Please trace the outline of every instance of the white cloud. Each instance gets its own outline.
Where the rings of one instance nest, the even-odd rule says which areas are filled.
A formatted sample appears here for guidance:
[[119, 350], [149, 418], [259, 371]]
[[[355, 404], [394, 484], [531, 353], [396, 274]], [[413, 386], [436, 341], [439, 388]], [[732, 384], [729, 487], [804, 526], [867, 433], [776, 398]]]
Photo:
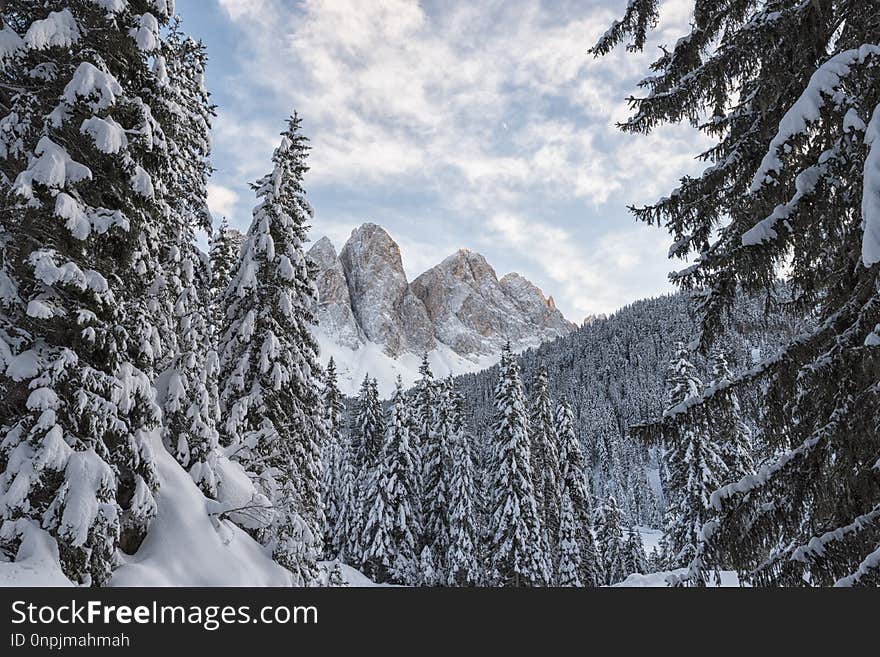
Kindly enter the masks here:
[[[666, 234], [631, 224], [604, 233], [594, 228], [616, 194], [633, 203], [647, 203], [667, 191], [682, 174], [698, 169], [692, 158], [703, 142], [690, 128], [664, 128], [649, 136], [622, 135], [614, 126], [630, 114], [624, 99], [656, 53], [633, 55], [620, 48], [598, 61], [585, 52], [623, 8], [621, 2], [564, 2], [552, 7], [532, 0], [449, 1], [434, 6], [407, 0], [218, 0], [240, 37], [242, 69], [224, 83], [237, 102], [222, 109], [215, 127], [215, 145], [234, 156], [219, 163], [218, 177], [228, 188], [233, 180], [248, 182], [265, 173], [284, 115], [295, 106], [312, 141], [308, 187], [331, 191], [337, 197], [373, 189], [386, 199], [384, 206], [357, 208], [353, 202], [327, 216], [317, 207], [316, 234], [328, 234], [339, 247], [352, 227], [369, 218], [387, 226], [401, 245], [408, 273], [418, 273], [458, 246], [474, 246], [484, 225], [483, 247], [491, 263], [499, 244], [517, 256], [516, 267], [526, 269], [571, 315], [608, 311], [626, 302], [666, 288]], [[419, 234], [376, 212], [394, 213], [395, 197], [417, 191], [437, 197], [448, 238]], [[671, 45], [684, 31], [690, 18], [690, 0], [666, 0], [657, 40]], [[211, 210], [242, 213], [243, 200], [214, 191]], [[540, 222], [522, 223], [535, 207], [548, 207]], [[572, 217], [572, 206], [580, 203], [582, 217]], [[554, 204], [566, 204], [566, 213], [552, 212]]]
[[213, 216], [218, 219], [225, 216], [231, 220], [236, 214], [236, 206], [239, 200], [239, 195], [233, 190], [215, 183], [209, 183], [207, 190], [208, 192], [208, 206]]
[[[594, 146], [595, 135], [615, 136], [614, 120], [626, 113], [621, 91], [611, 81], [644, 69], [647, 58], [615, 54], [597, 64], [585, 53], [588, 46], [607, 25], [612, 15], [604, 6], [582, 7], [583, 16], [568, 16], [530, 1], [444, 4], [444, 11], [430, 16], [416, 0], [307, 0], [294, 12], [292, 3], [275, 0], [219, 0], [247, 36], [251, 56], [246, 67], [247, 80], [267, 89], [280, 105], [299, 109], [313, 138], [312, 181], [329, 184], [398, 184], [403, 178], [445, 183], [453, 176], [482, 195], [485, 184], [507, 189], [540, 188], [550, 194], [580, 197], [596, 203], [604, 202], [610, 192], [634, 177], [632, 167], [608, 157]], [[549, 142], [520, 137], [558, 128], [556, 119], [547, 119], [547, 103], [571, 103], [565, 131]], [[657, 140], [647, 149], [669, 151], [675, 144]], [[502, 133], [502, 122], [514, 127]], [[246, 115], [249, 108], [242, 106], [238, 113]]]
[[[490, 219], [485, 240], [500, 241], [518, 257], [530, 264], [523, 273], [537, 281], [549, 281], [552, 285], [546, 287], [555, 295], [558, 305], [568, 312], [570, 320], [577, 321], [590, 314], [609, 313], [620, 307], [622, 298], [631, 300], [671, 290], [666, 274], [674, 267], [664, 259], [668, 238], [660, 231], [646, 227], [633, 227], [626, 230], [607, 233], [590, 245], [578, 241], [565, 229], [532, 219], [513, 214], [497, 214]], [[646, 273], [652, 282], [650, 289], [645, 289]]]

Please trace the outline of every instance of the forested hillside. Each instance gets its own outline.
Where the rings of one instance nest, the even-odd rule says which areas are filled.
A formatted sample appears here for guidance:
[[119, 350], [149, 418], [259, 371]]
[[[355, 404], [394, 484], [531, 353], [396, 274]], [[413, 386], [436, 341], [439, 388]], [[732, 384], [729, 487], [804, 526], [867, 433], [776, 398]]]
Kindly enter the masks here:
[[[581, 438], [591, 471], [592, 493], [599, 499], [613, 494], [634, 523], [660, 526], [662, 505], [657, 477], [657, 453], [630, 437], [629, 426], [661, 416], [666, 401], [665, 376], [677, 342], [689, 343], [697, 331], [690, 298], [685, 292], [636, 302], [605, 318], [595, 319], [570, 335], [519, 355], [527, 388], [531, 388], [540, 367], [547, 367], [553, 399], [567, 399], [572, 409], [576, 434]], [[733, 372], [742, 372], [773, 353], [810, 321], [778, 310], [767, 315], [761, 302], [741, 298], [727, 321], [730, 330], [720, 344]], [[493, 390], [498, 374], [497, 366], [479, 373], [463, 375], [455, 379], [458, 388], [470, 407], [470, 432], [481, 437], [491, 423]], [[745, 419], [753, 427], [757, 425], [756, 389], [740, 398]], [[708, 360], [692, 356], [698, 372], [707, 384], [711, 377]]]

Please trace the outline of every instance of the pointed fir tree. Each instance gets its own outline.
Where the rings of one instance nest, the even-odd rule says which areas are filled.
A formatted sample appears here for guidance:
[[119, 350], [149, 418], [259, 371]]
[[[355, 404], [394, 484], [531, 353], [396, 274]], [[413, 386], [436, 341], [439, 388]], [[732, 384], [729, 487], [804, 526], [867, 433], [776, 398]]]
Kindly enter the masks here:
[[[478, 563], [477, 545], [479, 537], [477, 523], [478, 506], [477, 501], [477, 491], [474, 480], [474, 468], [471, 441], [461, 425], [461, 419], [455, 419], [456, 430], [450, 442], [451, 462], [451, 471], [449, 497], [449, 534], [446, 558], [446, 584], [450, 586], [475, 586], [479, 584], [481, 572]], [[457, 406], [458, 396], [454, 393], [453, 404]]]
[[166, 374], [167, 382], [163, 399], [163, 437], [166, 448], [190, 474], [203, 493], [209, 497], [216, 497], [218, 481], [216, 468], [220, 447], [216, 420], [219, 416], [218, 381], [218, 359], [213, 342], [206, 294], [209, 275], [208, 264], [200, 257], [193, 245], [182, 245], [175, 257], [180, 258], [179, 278], [175, 276], [174, 286], [180, 289], [174, 306], [178, 321], [177, 351]]
[[640, 532], [634, 527], [630, 525], [625, 548], [625, 566], [624, 571], [626, 576], [633, 574], [646, 574], [648, 571], [648, 562], [642, 538]]
[[4, 201], [0, 216], [2, 229], [5, 313], [16, 318], [14, 336], [0, 350], [6, 354], [0, 386], [6, 397], [0, 434], [0, 513], [4, 550], [13, 553], [30, 523], [38, 523], [57, 539], [63, 571], [75, 582], [100, 585], [109, 578], [118, 546], [130, 552], [137, 548], [157, 507], [153, 496], [158, 485], [149, 436], [159, 423], [159, 409], [153, 401], [152, 375], [167, 349], [160, 326], [170, 315], [156, 313], [153, 285], [163, 279], [161, 241], [177, 220], [171, 199], [176, 169], [173, 128], [162, 109], [168, 90], [158, 59], [169, 17], [165, 3], [120, 3], [109, 10], [90, 3], [18, 2], [4, 5], [0, 148]]
[[626, 576], [626, 546], [621, 525], [621, 513], [614, 496], [608, 498], [599, 508], [596, 520], [596, 541], [599, 559], [604, 576], [604, 584], [611, 585], [621, 582]]
[[168, 246], [163, 257], [164, 280], [163, 291], [171, 304], [174, 349], [163, 378], [167, 381], [162, 402], [164, 416], [163, 437], [167, 449], [190, 474], [206, 496], [217, 496], [216, 462], [219, 451], [219, 439], [216, 423], [219, 413], [217, 379], [219, 366], [211, 315], [210, 266], [195, 244], [197, 230], [210, 230], [210, 217], [206, 206], [210, 148], [210, 124], [214, 112], [204, 86], [206, 55], [204, 46], [185, 36], [181, 31], [179, 19], [174, 19], [154, 68], [162, 74], [166, 96], [160, 107], [167, 117], [170, 128], [166, 133], [168, 146], [173, 152], [169, 189], [172, 214], [177, 220], [171, 233], [166, 236]]
[[430, 547], [426, 545], [421, 551], [419, 559], [419, 585], [425, 587], [432, 587], [437, 586], [439, 579], [436, 569], [436, 564], [434, 556]]
[[556, 544], [559, 532], [560, 494], [560, 471], [558, 447], [558, 438], [556, 434], [547, 368], [542, 365], [538, 372], [533, 390], [534, 400], [530, 417], [531, 441], [531, 466], [535, 484], [535, 497], [541, 516], [546, 554], [550, 564], [556, 563]]
[[571, 498], [568, 491], [564, 491], [561, 500], [559, 516], [559, 529], [557, 542], [558, 548], [558, 560], [556, 570], [556, 585], [562, 587], [579, 587], [583, 586], [580, 576], [581, 568], [581, 546], [578, 536], [580, 528], [575, 513]]
[[360, 553], [359, 534], [362, 524], [359, 503], [358, 479], [354, 464], [354, 450], [349, 436], [342, 436], [338, 456], [337, 475], [334, 479], [335, 521], [333, 528], [332, 544], [338, 559], [347, 564], [356, 565]]
[[[567, 497], [571, 503], [574, 522], [573, 530], [566, 529], [566, 536], [572, 531], [578, 554], [577, 560], [568, 557], [565, 564], [576, 563], [578, 586], [593, 587], [600, 585], [603, 580], [593, 537], [593, 518], [586, 466], [580, 444], [574, 432], [572, 414], [567, 400], [562, 400], [557, 406], [555, 416], [555, 432], [559, 439], [560, 485], [560, 513], [562, 513], [562, 497]], [[561, 554], [558, 561], [560, 569], [556, 575], [560, 578], [564, 577], [561, 569], [563, 562]], [[571, 574], [565, 573], [565, 578], [571, 581]], [[566, 586], [560, 580], [559, 585]]]
[[457, 442], [461, 429], [457, 424], [457, 415], [452, 395], [452, 385], [450, 379], [439, 383], [434, 394], [436, 406], [433, 413], [434, 423], [427, 433], [427, 441], [423, 446], [422, 452], [424, 465], [422, 482], [424, 487], [422, 514], [423, 537], [431, 548], [438, 583], [443, 584], [446, 580], [446, 557], [449, 550], [453, 447]]
[[[685, 567], [697, 555], [703, 538], [703, 525], [711, 516], [710, 496], [727, 478], [727, 466], [705, 420], [684, 425], [673, 425], [663, 434], [664, 446], [664, 489], [667, 500], [667, 518], [665, 532], [670, 568]], [[702, 385], [683, 345], [679, 343], [671, 361], [667, 377], [668, 401], [665, 413], [673, 413], [701, 394]]]
[[[790, 298], [799, 312], [815, 316], [815, 327], [780, 344], [779, 352], [736, 380], [736, 389], [760, 388], [761, 439], [768, 444], [771, 460], [756, 475], [728, 485], [712, 498], [720, 516], [708, 538], [713, 561], [733, 564], [747, 582], [764, 585], [880, 583], [880, 561], [874, 557], [880, 544], [880, 480], [876, 475], [880, 409], [876, 372], [880, 370], [880, 330], [876, 310], [880, 296], [876, 283], [880, 264], [880, 204], [878, 87], [880, 51], [876, 37], [880, 24], [876, 4], [809, 2], [766, 2], [747, 0], [735, 6], [697, 2], [689, 30], [657, 58], [642, 86], [644, 95], [631, 99], [634, 115], [620, 126], [627, 132], [647, 133], [664, 124], [685, 121], [700, 128], [714, 143], [700, 156], [710, 164], [701, 175], [683, 177], [680, 186], [653, 205], [633, 210], [640, 220], [666, 227], [675, 242], [669, 254], [696, 263], [673, 277], [684, 289], [699, 289], [700, 348], [707, 352], [724, 329], [722, 320], [740, 290], [760, 295], [773, 308]], [[642, 50], [662, 11], [661, 2], [634, 1], [592, 49], [599, 56], [625, 41], [631, 50]], [[715, 393], [662, 420], [661, 425], [700, 423], [720, 401]], [[781, 262], [786, 262], [787, 284], [781, 291], [777, 281]]]
[[427, 471], [429, 469], [427, 452], [435, 423], [436, 401], [436, 387], [428, 359], [427, 352], [422, 357], [419, 369], [420, 378], [415, 385], [413, 405], [413, 431], [414, 445], [417, 451], [419, 478], [417, 485], [419, 497], [419, 505], [417, 512], [421, 526], [420, 541], [422, 546], [433, 543], [433, 537], [425, 525], [424, 514], [429, 505], [430, 492], [426, 488], [425, 481], [432, 477]]
[[508, 343], [503, 350], [499, 370], [499, 378], [495, 393], [495, 427], [490, 439], [492, 444], [491, 482], [489, 487], [491, 498], [487, 530], [490, 579], [497, 586], [545, 586], [550, 578], [546, 560], [540, 515], [535, 502], [531, 465], [529, 425], [519, 368]]
[[292, 572], [296, 583], [306, 583], [316, 578], [323, 518], [320, 496], [321, 474], [321, 445], [324, 441], [324, 423], [318, 378], [317, 345], [310, 332], [314, 292], [314, 271], [305, 258], [303, 248], [312, 211], [305, 199], [302, 181], [308, 148], [300, 130], [300, 119], [293, 115], [273, 156], [273, 171], [253, 185], [258, 199], [238, 269], [224, 293], [225, 317], [221, 348], [221, 398], [224, 414], [223, 430], [226, 444], [272, 503], [274, 521], [257, 536], [272, 549], [273, 558]]
[[370, 489], [367, 495], [367, 511], [361, 544], [363, 552], [363, 572], [376, 582], [392, 581], [399, 584], [415, 584], [414, 575], [417, 571], [414, 504], [416, 472], [410, 440], [410, 418], [402, 382], [398, 376], [396, 388], [391, 400], [381, 457], [377, 462]]
[[210, 290], [215, 320], [218, 325], [222, 326], [224, 319], [225, 308], [221, 301], [223, 294], [237, 269], [242, 245], [240, 239], [239, 234], [230, 227], [226, 217], [222, 217], [218, 227], [211, 237], [209, 249], [212, 276]]
[[733, 378], [723, 351], [717, 348], [711, 356], [712, 378], [708, 387], [708, 391], [721, 390], [718, 394], [718, 405], [708, 417], [708, 427], [714, 442], [719, 445], [721, 455], [727, 467], [726, 483], [734, 482], [754, 473], [754, 467], [751, 431], [743, 419], [738, 396], [730, 387]]
[[347, 502], [340, 498], [340, 485], [344, 444], [342, 433], [344, 405], [342, 395], [338, 387], [335, 361], [331, 356], [325, 370], [322, 400], [326, 430], [326, 439], [322, 449], [322, 460], [323, 470], [322, 475], [321, 498], [324, 503], [324, 516], [325, 520], [323, 533], [325, 554], [328, 558], [333, 558], [340, 553], [342, 546], [336, 543], [336, 527], [342, 512], [342, 505]]
[[351, 458], [356, 480], [356, 495], [354, 507], [355, 511], [351, 519], [351, 529], [354, 533], [348, 542], [347, 556], [353, 565], [360, 567], [364, 564], [365, 548], [361, 541], [368, 513], [372, 505], [369, 495], [375, 484], [374, 480], [382, 453], [385, 429], [377, 382], [367, 374], [362, 382], [351, 429]]

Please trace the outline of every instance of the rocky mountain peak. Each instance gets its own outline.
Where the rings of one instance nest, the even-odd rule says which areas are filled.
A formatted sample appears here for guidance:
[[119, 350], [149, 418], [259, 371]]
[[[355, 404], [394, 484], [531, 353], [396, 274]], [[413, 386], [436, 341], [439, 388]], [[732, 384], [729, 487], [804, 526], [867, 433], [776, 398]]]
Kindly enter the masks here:
[[403, 268], [399, 247], [385, 230], [376, 224], [366, 223], [355, 229], [343, 248], [339, 257], [348, 286], [353, 314], [366, 339], [382, 346], [389, 355], [396, 356], [405, 351], [420, 353], [431, 350], [436, 346], [431, 325], [424, 307], [412, 293]]
[[389, 356], [396, 357], [404, 353], [421, 354], [442, 346], [465, 358], [481, 357], [497, 353], [508, 339], [517, 348], [525, 348], [570, 333], [575, 327], [562, 316], [552, 299], [545, 298], [542, 291], [521, 275], [514, 273], [498, 278], [495, 271], [482, 255], [465, 248], [460, 249], [409, 283], [404, 271], [399, 247], [383, 228], [373, 223], [367, 223], [355, 229], [337, 257], [332, 244], [325, 238], [319, 239], [308, 253], [320, 271], [318, 282], [320, 331], [331, 340], [350, 348], [358, 341], [378, 344]]

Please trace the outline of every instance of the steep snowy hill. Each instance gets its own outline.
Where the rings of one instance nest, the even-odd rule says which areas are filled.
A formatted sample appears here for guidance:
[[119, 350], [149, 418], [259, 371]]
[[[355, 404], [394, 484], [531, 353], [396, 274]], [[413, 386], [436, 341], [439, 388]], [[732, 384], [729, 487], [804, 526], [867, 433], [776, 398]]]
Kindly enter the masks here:
[[315, 243], [307, 254], [318, 268], [317, 336], [325, 364], [332, 355], [338, 366], [342, 391], [353, 395], [366, 372], [378, 379], [382, 393], [388, 395], [398, 374], [409, 384], [415, 380], [422, 353], [428, 353], [435, 375], [457, 374], [481, 370], [495, 363], [501, 348], [508, 339], [518, 352], [571, 333], [575, 328], [537, 286], [515, 272], [499, 278], [483, 256], [463, 248], [409, 283], [404, 270], [399, 247], [384, 229], [369, 222], [355, 229], [339, 254], [326, 236]]

